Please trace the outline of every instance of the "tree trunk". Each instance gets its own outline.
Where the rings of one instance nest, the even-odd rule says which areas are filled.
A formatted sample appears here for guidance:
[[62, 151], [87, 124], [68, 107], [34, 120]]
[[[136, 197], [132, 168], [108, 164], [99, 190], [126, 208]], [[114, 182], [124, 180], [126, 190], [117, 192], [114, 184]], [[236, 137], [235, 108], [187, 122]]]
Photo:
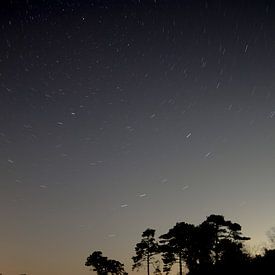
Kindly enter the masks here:
[[149, 264], [150, 266], [150, 255], [148, 252], [147, 257], [147, 275], [150, 275]]
[[182, 266], [182, 255], [180, 251], [179, 254], [179, 263], [180, 275], [183, 275]]

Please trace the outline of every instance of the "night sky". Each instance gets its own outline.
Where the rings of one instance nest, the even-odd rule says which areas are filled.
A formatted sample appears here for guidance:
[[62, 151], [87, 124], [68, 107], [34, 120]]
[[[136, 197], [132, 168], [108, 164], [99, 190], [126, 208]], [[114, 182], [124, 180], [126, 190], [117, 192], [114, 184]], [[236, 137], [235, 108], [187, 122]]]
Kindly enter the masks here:
[[131, 273], [131, 258], [134, 254], [134, 244], [140, 240], [141, 234], [148, 227], [155, 228], [157, 236], [167, 232], [178, 220], [198, 224], [213, 212], [242, 225], [244, 233], [252, 238], [251, 246], [266, 241], [266, 231], [275, 225], [274, 211], [275, 205], [275, 3], [271, 1], [233, 1], [165, 0], [83, 1], [63, 0], [50, 1], [14, 0], [1, 2], [0, 27], [0, 237], [0, 272], [4, 275], [33, 274], [69, 275], [94, 274], [84, 265], [87, 256], [97, 249], [107, 256], [125, 263], [127, 271]]

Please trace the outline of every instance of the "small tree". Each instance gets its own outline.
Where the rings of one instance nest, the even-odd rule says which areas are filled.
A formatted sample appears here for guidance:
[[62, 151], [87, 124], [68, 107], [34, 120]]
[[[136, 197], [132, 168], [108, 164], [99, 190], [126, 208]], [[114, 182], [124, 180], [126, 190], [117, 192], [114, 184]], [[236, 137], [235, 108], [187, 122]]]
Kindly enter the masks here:
[[153, 258], [158, 252], [158, 244], [156, 240], [155, 239], [155, 230], [153, 229], [146, 229], [142, 234], [142, 239], [140, 243], [137, 243], [135, 248], [136, 256], [133, 256], [132, 259], [134, 263], [132, 267], [133, 270], [141, 267], [143, 262], [146, 262], [147, 270], [147, 274], [150, 275], [150, 265], [152, 262]]
[[109, 272], [113, 275], [125, 275], [127, 274], [124, 269], [124, 265], [118, 261], [109, 259], [107, 257], [103, 257], [101, 251], [94, 251], [87, 259], [85, 265], [87, 266], [91, 266], [93, 267], [93, 271], [96, 271], [98, 275], [107, 275]]

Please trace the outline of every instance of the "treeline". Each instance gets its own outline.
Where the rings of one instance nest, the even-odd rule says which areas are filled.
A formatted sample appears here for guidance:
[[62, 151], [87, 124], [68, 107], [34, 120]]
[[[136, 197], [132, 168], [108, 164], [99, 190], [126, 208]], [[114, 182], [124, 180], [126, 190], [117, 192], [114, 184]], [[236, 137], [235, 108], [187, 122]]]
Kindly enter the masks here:
[[[168, 274], [174, 265], [178, 265], [179, 274], [198, 275], [216, 275], [243, 274], [241, 275], [275, 274], [275, 249], [264, 249], [264, 253], [260, 255], [252, 255], [245, 250], [244, 243], [251, 238], [242, 235], [241, 227], [238, 223], [234, 223], [220, 215], [210, 215], [200, 225], [195, 225], [183, 222], [178, 223], [165, 234], [161, 235], [156, 241], [154, 229], [147, 229], [142, 233], [141, 240], [135, 247], [135, 254], [132, 258], [133, 263], [132, 270], [137, 270], [145, 265], [148, 275], [152, 273], [156, 275], [164, 274]], [[124, 265], [118, 261], [109, 259], [103, 256], [101, 251], [94, 251], [87, 259], [85, 265], [93, 267], [93, 269], [99, 275], [124, 275], [128, 274], [124, 269]], [[270, 239], [274, 238], [273, 234]]]

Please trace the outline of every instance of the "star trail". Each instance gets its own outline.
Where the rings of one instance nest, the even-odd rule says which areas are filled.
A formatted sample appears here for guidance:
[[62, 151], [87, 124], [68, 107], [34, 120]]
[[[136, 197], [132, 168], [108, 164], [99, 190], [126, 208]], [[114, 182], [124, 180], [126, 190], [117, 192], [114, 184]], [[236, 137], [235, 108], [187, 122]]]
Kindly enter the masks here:
[[162, 234], [177, 221], [186, 220], [198, 224], [210, 213], [218, 213], [241, 223], [252, 244], [265, 242], [267, 230], [274, 226], [275, 162], [274, 142], [275, 138], [275, 10], [272, 1], [130, 0], [120, 1], [89, 1], [81, 0], [39, 1], [5, 1], [1, 2], [0, 31], [0, 212], [1, 221], [0, 238], [0, 273], [12, 275], [21, 274], [54, 275], [93, 274], [84, 265], [85, 257], [93, 250], [101, 250], [112, 258], [122, 260], [129, 272], [134, 245], [142, 231], [149, 227], [157, 228], [157, 235]]

